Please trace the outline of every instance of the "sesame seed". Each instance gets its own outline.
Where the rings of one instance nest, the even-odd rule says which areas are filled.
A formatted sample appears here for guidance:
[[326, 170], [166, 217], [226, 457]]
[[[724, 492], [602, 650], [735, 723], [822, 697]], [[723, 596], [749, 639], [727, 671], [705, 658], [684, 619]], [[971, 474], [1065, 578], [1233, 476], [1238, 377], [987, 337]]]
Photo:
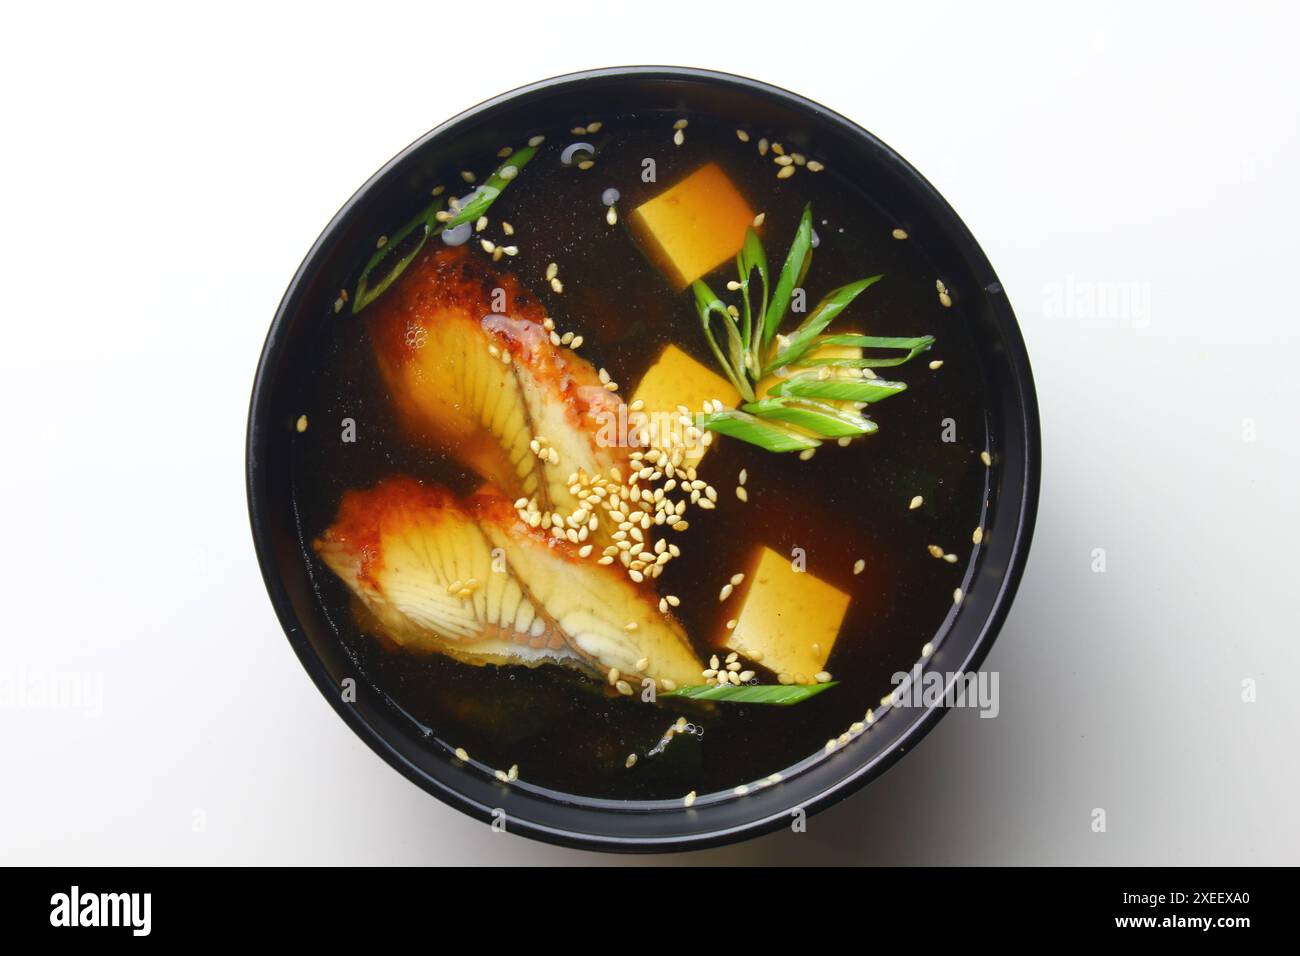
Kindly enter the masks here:
[[615, 685], [621, 676], [621, 673], [617, 667], [611, 667], [607, 674], [607, 681], [611, 686]]
[[469, 762], [470, 759], [466, 749], [458, 747], [454, 752], [456, 757], [463, 762]]
[[984, 534], [982, 527], [978, 527], [973, 531], [971, 539], [973, 543], [978, 545], [982, 542]]
[[528, 145], [531, 147], [536, 147], [541, 145], [545, 138], [543, 135], [536, 135], [528, 140]]
[[752, 223], [753, 227], [756, 229], [762, 226], [765, 220], [765, 212], [761, 212], [754, 216]]
[[865, 567], [865, 559], [858, 559], [853, 566], [853, 573], [855, 576], [861, 574]]
[[774, 163], [781, 166], [788, 166], [794, 164], [794, 160], [791, 156], [783, 155], [774, 156]]
[[719, 593], [719, 601], [724, 601], [728, 599], [733, 592], [734, 588], [732, 584], [728, 583], [722, 587]]
[[545, 278], [549, 281], [555, 278], [558, 274], [558, 263], [552, 262], [548, 264], [545, 275]]
[[909, 510], [915, 510], [919, 508], [923, 505], [924, 501], [923, 497], [919, 495], [915, 495], [909, 502]]
[[306, 431], [308, 427], [308, 417], [304, 414], [299, 416], [295, 424], [297, 432], [302, 433]]
[[480, 244], [484, 251], [488, 253], [493, 253], [496, 247], [492, 240], [482, 239]]
[[509, 146], [504, 146], [496, 153], [497, 157], [503, 159], [508, 157], [513, 153], [513, 148]]
[[625, 768], [631, 769], [636, 763], [638, 759], [636, 753], [630, 753], [625, 760]]
[[935, 545], [932, 544], [927, 546], [927, 550], [931, 556], [937, 559], [942, 558], [944, 553], [943, 549]]
[[743, 486], [736, 486], [735, 491], [736, 497], [743, 502], [748, 502], [748, 494], [746, 490]]
[[821, 671], [814, 675], [816, 682], [821, 683], [826, 683], [832, 680], [832, 675], [826, 671]]
[[667, 604], [673, 607], [677, 607], [680, 606], [680, 599], [676, 595], [670, 594], [665, 597]]
[[615, 687], [620, 694], [626, 696], [630, 696], [633, 694], [633, 690], [630, 684], [624, 680], [620, 680], [615, 683]]
[[951, 553], [944, 554], [942, 559], [946, 562], [952, 564], [957, 562], [958, 558], [957, 554]]
[[559, 293], [563, 293], [563, 284], [559, 278], [554, 278], [549, 281], [553, 292]]
[[388, 238], [386, 235], [382, 235], [377, 239], [376, 246], [377, 249], [382, 248], [387, 244]]
[[990, 467], [992, 463], [991, 456], [987, 450], [985, 450], [980, 452], [980, 460], [986, 467]]
[[649, 659], [646, 657], [642, 657], [636, 662], [635, 669], [638, 673], [644, 672], [649, 666]]
[[483, 215], [476, 221], [475, 230], [480, 232], [486, 229], [489, 223], [489, 220], [487, 216]]
[[443, 185], [438, 185], [433, 188], [431, 194], [435, 197], [440, 196], [444, 192], [445, 188]]
[[950, 296], [947, 292], [939, 293], [939, 300], [941, 305], [946, 308], [952, 306], [952, 300]]
[[895, 228], [892, 232], [892, 236], [897, 240], [905, 240], [908, 238], [908, 234], [903, 228]]
[[799, 457], [800, 461], [808, 461], [814, 456], [816, 449], [814, 448], [809, 448], [800, 452]]
[[807, 169], [812, 172], [816, 173], [824, 170], [824, 166], [820, 161], [810, 160], [807, 163]]
[[505, 235], [510, 236], [514, 235], [515, 230], [512, 224], [506, 221], [501, 221], [501, 228]]
[[692, 790], [683, 799], [683, 805], [688, 808], [693, 805], [697, 797], [696, 791]]
[[954, 604], [959, 604], [963, 598], [963, 594], [962, 589], [958, 588], [953, 591], [953, 600]]
[[594, 167], [595, 164], [594, 160], [586, 159], [581, 161], [577, 164], [577, 168], [582, 171], [587, 171]]
[[618, 216], [616, 206], [610, 205], [607, 209], [605, 219], [608, 225], [612, 226], [616, 224], [618, 220]]
[[680, 118], [674, 122], [673, 126], [674, 130], [684, 130], [688, 125], [688, 120], [684, 118]]
[[745, 143], [750, 141], [750, 137], [748, 133], [742, 129], [738, 129], [735, 131], [737, 137], [740, 142]]
[[514, 781], [518, 779], [519, 773], [519, 769], [517, 764], [512, 764], [506, 775], [510, 781]]
[[467, 183], [471, 183], [475, 182], [476, 176], [472, 171], [465, 170], [460, 173], [462, 179]]
[[508, 782], [508, 776], [506, 772], [499, 769], [494, 771], [494, 774], [497, 779], [502, 782]]
[[795, 171], [795, 167], [791, 165], [781, 167], [777, 173], [776, 179], [787, 179], [794, 175]]
[[932, 642], [928, 642], [921, 648], [921, 656], [924, 658], [929, 658], [933, 653], [934, 648]]
[[498, 175], [502, 180], [511, 181], [518, 175], [518, 167], [512, 164], [504, 166], [499, 170]]
[[600, 131], [603, 126], [603, 122], [599, 121], [588, 123], [585, 131], [590, 134], [594, 134]]

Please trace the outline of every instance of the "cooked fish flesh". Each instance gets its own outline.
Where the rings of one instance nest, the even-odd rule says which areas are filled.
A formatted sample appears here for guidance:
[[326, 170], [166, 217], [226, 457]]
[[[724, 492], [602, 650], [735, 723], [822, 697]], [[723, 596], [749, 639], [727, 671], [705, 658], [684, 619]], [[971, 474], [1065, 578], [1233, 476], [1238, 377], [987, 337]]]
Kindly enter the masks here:
[[368, 327], [380, 368], [401, 421], [418, 438], [459, 458], [510, 498], [536, 498], [539, 511], [569, 514], [578, 508], [567, 479], [575, 473], [602, 474], [626, 461], [626, 447], [604, 447], [598, 439], [602, 422], [617, 420], [619, 398], [604, 386], [597, 371], [574, 350], [554, 343], [543, 306], [510, 275], [497, 274], [485, 261], [462, 248], [441, 247], [421, 254], [387, 293], [372, 306]]
[[630, 581], [622, 570], [579, 557], [577, 546], [521, 522], [509, 497], [490, 487], [461, 502], [445, 489], [402, 477], [386, 479], [373, 489], [346, 493], [335, 521], [314, 544], [323, 560], [357, 595], [389, 638], [413, 650], [444, 653], [471, 664], [567, 664], [603, 679], [615, 667], [633, 686], [644, 677], [681, 686], [698, 682], [702, 668], [677, 621], [659, 611], [655, 593]]

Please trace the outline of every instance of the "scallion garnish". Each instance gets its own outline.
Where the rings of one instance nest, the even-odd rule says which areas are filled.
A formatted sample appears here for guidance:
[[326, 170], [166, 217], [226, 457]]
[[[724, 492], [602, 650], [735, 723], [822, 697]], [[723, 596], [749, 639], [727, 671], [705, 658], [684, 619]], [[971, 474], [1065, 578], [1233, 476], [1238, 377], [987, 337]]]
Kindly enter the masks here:
[[815, 448], [820, 444], [819, 440], [788, 428], [777, 422], [738, 410], [726, 409], [696, 416], [698, 426], [754, 444], [774, 452], [798, 451]]
[[[828, 294], [789, 335], [778, 331], [813, 260], [812, 206], [805, 206], [792, 243], [773, 288], [770, 283], [766, 254], [753, 227], [748, 230], [736, 261], [739, 282], [728, 284], [740, 294], [740, 307], [728, 306], [702, 279], [692, 284], [696, 308], [707, 343], [718, 364], [745, 403], [740, 410], [716, 411], [696, 417], [700, 426], [777, 452], [802, 451], [817, 447], [824, 438], [849, 438], [873, 433], [878, 427], [851, 405], [876, 402], [905, 389], [905, 383], [863, 378], [860, 369], [900, 366], [929, 348], [936, 340], [930, 335], [909, 338], [823, 333], [855, 299], [883, 277], [876, 275], [839, 287]], [[823, 350], [834, 347], [905, 352], [902, 356], [839, 356], [823, 354]], [[759, 381], [776, 372], [782, 380], [759, 394]], [[720, 341], [713, 330], [720, 323], [725, 338]]]
[[802, 702], [836, 685], [837, 680], [824, 683], [813, 684], [733, 685], [728, 684], [698, 685], [678, 688], [674, 691], [659, 693], [659, 698], [676, 697], [695, 700], [776, 705], [786, 706]]
[[880, 401], [906, 389], [906, 383], [879, 379], [820, 379], [817, 372], [805, 372], [780, 382], [770, 390], [769, 394], [775, 396], [791, 396], [828, 401], [839, 401], [871, 403]]
[[475, 221], [489, 209], [503, 191], [537, 152], [537, 147], [527, 146], [513, 153], [483, 183], [478, 186], [453, 217], [444, 226], [449, 229], [466, 222]]
[[358, 313], [382, 294], [400, 275], [420, 251], [428, 238], [441, 232], [443, 227], [435, 218], [443, 203], [442, 199], [437, 199], [389, 239], [384, 246], [376, 251], [364, 267], [353, 298], [352, 313]]
[[398, 231], [372, 256], [363, 269], [353, 300], [352, 313], [358, 313], [386, 291], [422, 249], [429, 238], [464, 223], [476, 220], [486, 212], [510, 183], [537, 152], [537, 146], [527, 146], [515, 152], [498, 167], [491, 176], [476, 188], [454, 214], [437, 221], [443, 204], [443, 199], [436, 200]]
[[851, 437], [873, 433], [878, 429], [876, 424], [855, 411], [845, 410], [825, 402], [792, 397], [769, 397], [757, 402], [744, 405], [741, 410], [762, 419], [788, 423], [830, 438]]

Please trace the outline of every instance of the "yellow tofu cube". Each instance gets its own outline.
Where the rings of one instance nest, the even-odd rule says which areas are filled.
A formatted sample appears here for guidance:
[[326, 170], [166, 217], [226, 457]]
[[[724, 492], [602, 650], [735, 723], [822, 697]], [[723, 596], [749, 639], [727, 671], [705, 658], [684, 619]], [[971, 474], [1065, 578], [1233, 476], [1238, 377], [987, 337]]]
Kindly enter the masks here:
[[[667, 437], [670, 433], [682, 440], [683, 431], [677, 406], [685, 406], [692, 413], [701, 412], [706, 400], [720, 400], [727, 408], [739, 404], [740, 396], [728, 380], [670, 343], [643, 376], [632, 396], [631, 402], [642, 401], [641, 411], [629, 414], [629, 422], [645, 433], [651, 444], [661, 448], [667, 448], [671, 440]], [[697, 467], [706, 449], [697, 445], [686, 451], [686, 464]]]
[[816, 673], [824, 670], [850, 602], [849, 596], [806, 571], [796, 571], [789, 557], [764, 547], [747, 577], [748, 588], [742, 598], [742, 606], [736, 625], [727, 638], [725, 647], [761, 664], [775, 673], [787, 675], [796, 683], [816, 683]]
[[630, 215], [629, 224], [638, 242], [649, 257], [680, 291], [738, 253], [754, 217], [753, 211], [721, 168], [716, 163], [710, 163], [693, 172], [680, 182], [639, 206]]

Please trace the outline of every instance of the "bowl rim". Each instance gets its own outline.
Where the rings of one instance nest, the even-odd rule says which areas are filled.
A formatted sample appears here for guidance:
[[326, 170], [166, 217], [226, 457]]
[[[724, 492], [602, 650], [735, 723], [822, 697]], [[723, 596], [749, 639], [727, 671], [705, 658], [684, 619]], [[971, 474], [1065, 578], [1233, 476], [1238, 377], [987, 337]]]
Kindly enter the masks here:
[[[969, 228], [933, 185], [895, 150], [852, 120], [806, 97], [775, 85], [736, 74], [685, 66], [631, 65], [582, 70], [549, 77], [493, 96], [435, 126], [394, 155], [343, 203], [307, 252], [281, 298], [260, 353], [250, 399], [245, 438], [245, 479], [250, 525], [262, 577], [276, 615], [298, 659], [326, 700], [358, 737], [402, 775], [440, 800], [476, 819], [483, 819], [482, 805], [412, 763], [356, 708], [345, 703], [300, 623], [279, 569], [271, 539], [269, 510], [275, 506], [260, 491], [264, 465], [259, 454], [259, 423], [270, 415], [272, 379], [269, 369], [304, 286], [323, 250], [340, 227], [408, 157], [456, 127], [521, 97], [604, 80], [702, 82], [772, 99], [796, 111], [806, 111], [883, 155], [924, 197], [925, 202], [942, 217], [969, 264], [997, 282], [996, 273]], [[813, 798], [792, 803], [786, 811], [734, 825], [686, 835], [624, 837], [584, 833], [512, 817], [509, 831], [559, 846], [589, 850], [636, 852], [670, 852], [706, 849], [769, 833], [788, 825], [790, 808], [801, 807], [810, 815], [843, 800], [886, 771], [923, 738], [947, 712], [941, 704], [930, 704], [888, 747], [827, 786]], [[1041, 482], [1041, 445], [1039, 411], [1030, 363], [1020, 328], [1005, 293], [993, 305], [1004, 340], [1022, 433], [1024, 480], [1018, 502], [1008, 498], [1002, 506], [1017, 516], [1010, 559], [967, 656], [956, 670], [963, 673], [980, 667], [1006, 619], [1025, 568], [1033, 535]]]

